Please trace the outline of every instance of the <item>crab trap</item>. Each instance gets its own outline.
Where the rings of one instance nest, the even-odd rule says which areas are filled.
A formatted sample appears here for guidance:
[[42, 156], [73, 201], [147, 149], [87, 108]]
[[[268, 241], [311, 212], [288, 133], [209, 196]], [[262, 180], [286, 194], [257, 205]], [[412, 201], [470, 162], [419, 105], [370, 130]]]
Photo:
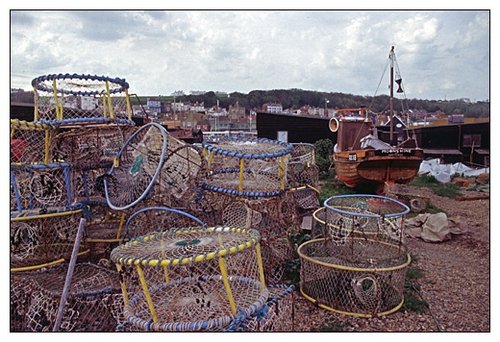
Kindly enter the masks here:
[[346, 195], [331, 197], [324, 202], [325, 207], [316, 211], [313, 216], [322, 233], [318, 235], [318, 227], [312, 234], [323, 237], [305, 242], [299, 247], [298, 252], [301, 262], [300, 290], [304, 297], [323, 308], [339, 313], [361, 317], [370, 317], [387, 315], [398, 310], [403, 304], [406, 269], [410, 262], [410, 257], [402, 240], [403, 234], [402, 230], [404, 217], [409, 211], [408, 207], [397, 201], [387, 197], [372, 195]]
[[207, 228], [173, 229], [162, 232], [157, 232], [134, 239], [114, 249], [111, 254], [111, 260], [115, 262], [121, 277], [125, 320], [136, 330], [164, 331], [222, 331], [228, 328], [237, 317], [251, 315], [263, 306], [268, 298], [269, 292], [264, 281], [262, 261], [260, 254], [260, 235], [256, 230], [222, 227]]
[[35, 104], [34, 121], [42, 123], [53, 123], [59, 125], [107, 123], [112, 122], [131, 122], [132, 111], [128, 92], [129, 84], [123, 79], [104, 76], [75, 74], [52, 74], [37, 77], [31, 81], [34, 91], [34, 100]]
[[287, 164], [289, 156], [293, 148], [290, 144], [263, 138], [250, 138], [231, 136], [223, 138], [216, 142], [202, 143], [203, 154], [207, 161], [207, 166], [209, 173], [207, 179], [201, 184], [204, 189], [236, 196], [252, 198], [280, 196], [284, 191], [287, 183]]
[[305, 186], [309, 186], [315, 188], [317, 188], [319, 180], [319, 170], [315, 162], [315, 146], [311, 144], [301, 143], [292, 143], [293, 149], [290, 155], [290, 158], [288, 162], [287, 173], [287, 179], [289, 188], [297, 188]]
[[[62, 316], [60, 331], [83, 332], [91, 331], [95, 332], [114, 331], [119, 319], [119, 309], [121, 305], [120, 283], [116, 272], [96, 265], [85, 263], [75, 264], [71, 285]], [[45, 270], [16, 273], [12, 273], [10, 286], [11, 290], [10, 308], [11, 318], [11, 331], [52, 331], [57, 316], [58, 308], [68, 268], [67, 264], [61, 264], [49, 268]]]
[[384, 235], [400, 244], [403, 242], [403, 231], [405, 215], [410, 211], [409, 207], [402, 203], [394, 199], [384, 196], [359, 194], [357, 195], [348, 195], [334, 196], [325, 200], [324, 204], [325, 208], [322, 215], [324, 219], [324, 237], [328, 238], [331, 242], [340, 244], [345, 243], [353, 232], [358, 235], [368, 234], [373, 236]]

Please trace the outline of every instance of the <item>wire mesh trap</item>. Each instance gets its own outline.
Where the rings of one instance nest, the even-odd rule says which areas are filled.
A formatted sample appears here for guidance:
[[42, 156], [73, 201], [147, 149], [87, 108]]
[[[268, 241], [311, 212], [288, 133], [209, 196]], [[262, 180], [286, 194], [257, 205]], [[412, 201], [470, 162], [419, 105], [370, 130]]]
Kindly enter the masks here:
[[325, 239], [317, 239], [306, 242], [299, 247], [298, 251], [301, 261], [300, 290], [304, 297], [323, 308], [338, 313], [361, 317], [370, 317], [386, 315], [396, 311], [402, 306], [404, 299], [404, 286], [406, 269], [411, 260], [405, 246], [396, 244], [391, 240], [374, 239], [357, 237], [351, 239], [348, 244], [340, 245], [332, 245]]
[[221, 139], [215, 143], [202, 143], [203, 153], [207, 160], [207, 165], [209, 172], [207, 179], [202, 183], [202, 187], [209, 190], [228, 194], [253, 198], [278, 196], [284, 192], [287, 183], [286, 179], [287, 173], [287, 162], [293, 147], [289, 144], [268, 139], [236, 137], [232, 136]]
[[67, 124], [76, 123], [81, 124], [97, 122], [106, 122], [94, 119], [105, 119], [109, 122], [119, 119], [131, 120], [131, 106], [128, 91], [129, 85], [124, 79], [93, 75], [69, 74], [51, 74], [37, 77], [31, 81], [34, 91], [35, 110], [34, 121]]
[[[120, 292], [120, 285], [117, 273], [108, 269], [88, 263], [82, 263], [75, 266], [70, 292], [63, 313], [60, 331], [114, 331], [117, 324], [116, 308], [120, 306], [121, 297]], [[32, 272], [11, 273], [11, 331], [52, 331], [56, 318], [59, 303], [64, 284], [67, 271], [67, 265], [57, 265], [45, 270]]]
[[260, 254], [260, 236], [257, 231], [235, 228], [219, 227], [209, 228], [175, 229], [153, 233], [130, 241], [112, 251], [111, 258], [116, 264], [122, 278], [122, 290], [125, 304], [124, 313], [126, 320], [136, 328], [142, 330], [167, 331], [188, 331], [225, 330], [241, 311], [246, 315], [253, 313], [264, 304], [268, 297], [268, 291], [265, 285], [262, 262]]
[[159, 175], [163, 165], [167, 151], [167, 136], [166, 131], [161, 125], [154, 123], [148, 123], [132, 134], [118, 153], [114, 161], [114, 165], [104, 179], [104, 186], [107, 204], [113, 209], [121, 210], [130, 208], [146, 197], [154, 185]]
[[[82, 217], [82, 209], [77, 209], [73, 210], [64, 210], [46, 214], [11, 218], [10, 227], [10, 259], [11, 271], [15, 272], [38, 269], [69, 260], [73, 248], [73, 244], [77, 233], [79, 219]], [[81, 249], [81, 254], [85, 254], [89, 251], [84, 248]]]

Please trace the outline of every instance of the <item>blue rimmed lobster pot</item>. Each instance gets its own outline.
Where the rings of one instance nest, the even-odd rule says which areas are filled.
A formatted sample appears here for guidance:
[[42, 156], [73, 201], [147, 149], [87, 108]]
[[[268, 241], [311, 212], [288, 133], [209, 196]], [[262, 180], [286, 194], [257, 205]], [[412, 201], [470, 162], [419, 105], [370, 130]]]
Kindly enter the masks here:
[[298, 206], [288, 181], [288, 166], [294, 147], [290, 144], [269, 139], [234, 136], [229, 136], [202, 143], [202, 156], [206, 162], [207, 174], [205, 179], [201, 180], [199, 197], [192, 203], [192, 211], [210, 212], [209, 220], [231, 226], [257, 229], [262, 237], [262, 254], [264, 262], [266, 280], [268, 284], [277, 285], [284, 283], [287, 262], [296, 257], [294, 248], [289, 239], [290, 234], [294, 234], [300, 230], [301, 219]]
[[[84, 234], [77, 254], [79, 263], [90, 255], [89, 243], [93, 239], [105, 245], [103, 258], [109, 258], [111, 243], [117, 242], [121, 219], [102, 206], [106, 203], [104, 181], [103, 180], [115, 162], [116, 156], [128, 138], [135, 130], [128, 91], [129, 85], [124, 79], [93, 75], [69, 74], [53, 74], [38, 77], [32, 80], [34, 95], [34, 121], [11, 120], [10, 135], [11, 243], [11, 272], [17, 280], [12, 285], [16, 288], [17, 281], [28, 279], [33, 286], [24, 288], [23, 298], [45, 300], [39, 307], [24, 303], [26, 310], [32, 310], [31, 314], [45, 322], [22, 322], [14, 319], [10, 325], [20, 331], [49, 330], [53, 327], [57, 308], [55, 296], [60, 296], [64, 280], [60, 276], [70, 259], [72, 250], [76, 244], [76, 233], [81, 218], [86, 218], [86, 224], [95, 226], [97, 231], [106, 231], [106, 237]], [[110, 323], [104, 327], [94, 323], [100, 315], [92, 310], [76, 313], [71, 308], [63, 312], [61, 330], [72, 331], [98, 330], [109, 331], [115, 327]], [[97, 281], [92, 285], [92, 278], [87, 275], [86, 290], [70, 288], [69, 298], [85, 296], [88, 291], [95, 302], [99, 300], [99, 296], [93, 296], [101, 288]], [[45, 297], [36, 296], [36, 285], [54, 276], [59, 283], [51, 285]], [[10, 307], [22, 317], [24, 310], [18, 300], [13, 300]], [[68, 319], [78, 320], [78, 324], [66, 324]], [[78, 262], [75, 267], [75, 275], [80, 267]], [[113, 271], [105, 276], [117, 276]], [[54, 274], [53, 269], [59, 267]]]
[[265, 283], [263, 263], [260, 251], [260, 235], [258, 230], [218, 226], [216, 227], [196, 227], [167, 229], [134, 238], [114, 249], [111, 254], [111, 260], [115, 263], [120, 276], [124, 307], [123, 312], [124, 320], [117, 330], [134, 331], [222, 331], [239, 329], [244, 321], [256, 313], [261, 313], [269, 298], [269, 290]]
[[410, 209], [404, 204], [394, 199], [385, 196], [359, 194], [351, 195], [333, 196], [324, 201], [324, 207], [314, 212], [315, 227], [314, 238], [302, 244], [298, 250], [301, 263], [300, 292], [303, 296], [320, 307], [337, 313], [361, 317], [374, 317], [387, 315], [400, 309], [404, 301], [404, 287], [406, 270], [411, 260], [404, 239], [404, 219]]

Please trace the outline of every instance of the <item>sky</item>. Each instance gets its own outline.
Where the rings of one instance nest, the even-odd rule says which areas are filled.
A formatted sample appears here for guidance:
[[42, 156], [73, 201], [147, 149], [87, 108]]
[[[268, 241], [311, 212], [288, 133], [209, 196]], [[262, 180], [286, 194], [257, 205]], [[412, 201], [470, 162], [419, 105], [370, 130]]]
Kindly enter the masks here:
[[64, 73], [92, 74], [125, 78], [130, 85], [130, 92], [142, 95], [169, 95], [178, 89], [188, 94], [193, 91], [249, 92], [253, 90], [288, 89], [292, 88], [373, 96], [388, 93], [389, 76], [384, 71], [391, 46], [395, 46], [396, 57], [407, 98], [446, 100], [465, 98], [475, 101], [490, 100], [490, 13], [486, 10], [236, 10], [191, 10], [164, 11], [83, 10], [10, 10], [10, 87], [30, 90], [31, 79], [42, 75]]

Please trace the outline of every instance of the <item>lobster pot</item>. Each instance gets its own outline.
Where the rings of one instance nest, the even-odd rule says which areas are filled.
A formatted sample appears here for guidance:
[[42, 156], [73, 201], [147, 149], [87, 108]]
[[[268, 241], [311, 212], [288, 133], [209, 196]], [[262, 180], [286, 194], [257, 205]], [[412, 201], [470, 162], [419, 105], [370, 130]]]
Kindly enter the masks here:
[[395, 312], [403, 305], [405, 276], [407, 267], [410, 262], [410, 257], [405, 247], [395, 243], [389, 239], [385, 240], [357, 237], [351, 239], [349, 243], [344, 245], [333, 244], [327, 239], [317, 239], [306, 242], [299, 247], [298, 251], [301, 262], [300, 291], [305, 298], [323, 308], [337, 313], [361, 317], [373, 317], [386, 315]]
[[[84, 263], [75, 265], [74, 271], [68, 297], [64, 309], [60, 327], [60, 331], [91, 331], [95, 332], [114, 331], [118, 321], [120, 312], [116, 309], [121, 307], [120, 283], [116, 272], [96, 265]], [[66, 265], [56, 265], [46, 270], [33, 272], [11, 273], [11, 331], [52, 331], [57, 316], [57, 312], [68, 269]]]
[[73, 168], [71, 170], [71, 187], [73, 194], [74, 202], [81, 203], [90, 203], [101, 202], [105, 203], [106, 201], [104, 186], [104, 180], [110, 168], [103, 166], [99, 167], [94, 167], [77, 169]]
[[309, 212], [311, 210], [316, 209], [320, 206], [319, 199], [319, 193], [317, 189], [307, 186], [302, 186], [304, 187], [295, 188], [291, 190], [298, 207], [301, 211], [305, 212]]
[[283, 142], [259, 138], [249, 138], [229, 136], [212, 143], [202, 143], [203, 153], [206, 159], [209, 173], [207, 178], [202, 183], [202, 188], [213, 191], [250, 198], [272, 197], [281, 195], [284, 191], [287, 183], [287, 166], [289, 155], [293, 149], [291, 145]]
[[168, 134], [167, 137], [167, 152], [164, 163], [157, 181], [157, 184], [154, 189], [156, 199], [161, 203], [177, 207], [185, 206], [190, 201], [192, 196], [198, 187], [199, 181], [206, 178], [206, 161], [202, 156], [202, 150], [175, 138]]
[[[66, 261], [70, 259], [80, 220], [82, 213], [82, 209], [76, 209], [37, 215], [11, 218], [10, 223], [10, 259], [11, 271], [21, 271], [37, 269]], [[80, 254], [85, 254], [89, 251], [83, 246]]]
[[125, 223], [128, 216], [126, 212], [113, 210], [109, 208], [105, 202], [93, 202], [87, 204], [89, 210], [85, 224], [85, 244], [90, 248], [90, 260], [96, 263], [103, 262], [109, 263], [108, 262], [111, 251], [114, 248], [122, 241]]
[[130, 215], [125, 224], [123, 234], [123, 240], [128, 241], [135, 238], [155, 232], [160, 232], [169, 229], [176, 228], [195, 227], [199, 228], [205, 226], [205, 223], [198, 218], [184, 211], [177, 209], [157, 206], [159, 207], [148, 207], [137, 210], [131, 215]]
[[134, 239], [114, 249], [111, 254], [111, 260], [115, 262], [120, 273], [125, 308], [124, 315], [127, 322], [137, 329], [159, 331], [223, 331], [238, 317], [250, 315], [262, 307], [268, 298], [268, 291], [264, 281], [262, 261], [260, 254], [260, 235], [256, 230], [222, 227], [206, 228], [176, 229], [154, 233]]
[[274, 285], [282, 283], [285, 279], [285, 275], [286, 263], [296, 257], [294, 248], [289, 239], [289, 235], [300, 231], [300, 217], [297, 211], [297, 207], [292, 193], [287, 192], [282, 195], [277, 197], [254, 199], [250, 199], [240, 198], [236, 201], [233, 196], [221, 195], [222, 199], [220, 200], [224, 205], [222, 211], [222, 221], [224, 225], [251, 228], [258, 230], [261, 236], [261, 243], [262, 257], [264, 261], [264, 266], [266, 282]]
[[36, 163], [49, 163], [52, 159], [50, 147], [55, 131], [55, 127], [51, 125], [34, 123], [11, 118], [10, 123], [10, 162], [13, 163], [29, 164]]
[[130, 136], [117, 154], [114, 160], [113, 165], [104, 178], [104, 187], [107, 204], [114, 210], [123, 210], [131, 208], [143, 200], [149, 195], [159, 176], [167, 153], [167, 134], [165, 129], [161, 125], [154, 123], [150, 123], [141, 127]]
[[255, 332], [293, 332], [294, 324], [294, 295], [295, 289], [293, 285], [276, 285], [272, 286], [269, 286], [269, 298], [264, 306], [257, 312], [246, 318], [238, 329], [238, 331]]
[[11, 196], [11, 216], [33, 211], [46, 210], [49, 208], [71, 206], [73, 203], [73, 197], [71, 185], [71, 168], [69, 164], [65, 163], [52, 163], [50, 164], [11, 164], [10, 184]]
[[311, 144], [301, 143], [292, 143], [293, 149], [288, 163], [287, 174], [287, 180], [290, 188], [295, 188], [308, 185], [315, 188], [318, 186], [319, 178], [319, 170], [315, 162], [315, 146]]
[[129, 85], [124, 79], [93, 75], [65, 74], [51, 74], [37, 77], [31, 81], [34, 91], [35, 112], [34, 121], [41, 122], [48, 122], [64, 124], [76, 124], [118, 122], [122, 121], [131, 122], [132, 112], [128, 93]]
[[349, 240], [352, 233], [354, 233], [353, 237], [360, 235], [368, 235], [374, 238], [384, 235], [400, 244], [403, 243], [403, 228], [405, 215], [411, 210], [406, 205], [394, 199], [385, 196], [369, 195], [350, 195], [334, 196], [325, 200], [324, 204], [325, 208], [322, 214], [324, 223], [323, 228], [323, 236], [329, 238], [333, 243], [344, 244]]
[[71, 164], [76, 169], [86, 169], [103, 167], [110, 168], [116, 155], [124, 144], [126, 139], [122, 126], [115, 124], [107, 124], [109, 125], [87, 126], [82, 126], [73, 128], [61, 129], [55, 135], [51, 142], [51, 152], [55, 160], [62, 160]]

